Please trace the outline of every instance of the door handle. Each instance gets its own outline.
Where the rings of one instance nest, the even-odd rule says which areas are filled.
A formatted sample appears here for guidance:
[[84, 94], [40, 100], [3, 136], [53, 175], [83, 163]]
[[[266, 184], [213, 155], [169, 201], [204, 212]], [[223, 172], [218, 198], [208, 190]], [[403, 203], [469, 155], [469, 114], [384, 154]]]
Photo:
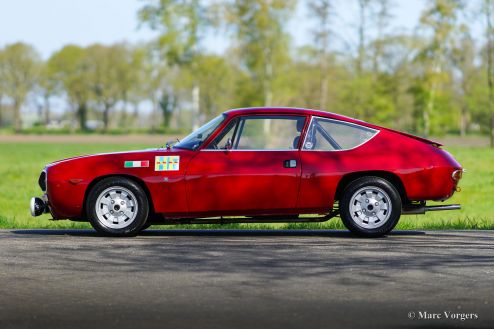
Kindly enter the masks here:
[[296, 168], [297, 166], [297, 160], [291, 159], [289, 160], [284, 160], [284, 167], [287, 168]]

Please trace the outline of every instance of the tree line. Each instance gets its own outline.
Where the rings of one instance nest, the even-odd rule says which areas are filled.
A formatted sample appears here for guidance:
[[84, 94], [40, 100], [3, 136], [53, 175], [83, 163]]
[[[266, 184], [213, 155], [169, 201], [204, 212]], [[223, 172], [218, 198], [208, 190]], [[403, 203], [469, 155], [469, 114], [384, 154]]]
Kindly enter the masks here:
[[[347, 41], [334, 26], [339, 15], [335, 0], [306, 0], [298, 3], [307, 7], [308, 32], [306, 45], [295, 48], [287, 25], [298, 4], [296, 0], [146, 0], [137, 14], [143, 28], [149, 28], [158, 32], [159, 37], [145, 44], [96, 44], [88, 46], [66, 45], [43, 61], [32, 46], [22, 43], [9, 44], [0, 49], [0, 126], [11, 125], [17, 133], [23, 129], [21, 108], [28, 97], [35, 97], [40, 101], [38, 120], [40, 125], [48, 125], [53, 118], [50, 104], [54, 98], [64, 98], [68, 105], [65, 117], [78, 121], [79, 130], [86, 130], [88, 118], [99, 119], [102, 131], [117, 127], [133, 127], [145, 117], [150, 128], [180, 128], [183, 124], [177, 118], [188, 112], [189, 126], [196, 126], [229, 108], [256, 106], [288, 106], [313, 108], [331, 111], [426, 136], [448, 133], [464, 135], [470, 133], [489, 134], [494, 147], [494, 0], [430, 0], [425, 2], [415, 29], [408, 33], [393, 27], [393, 10], [400, 3], [396, 0], [353, 0], [348, 3], [356, 8], [351, 28], [353, 44]], [[210, 33], [228, 34], [229, 45], [224, 54], [219, 55], [204, 51], [204, 39]], [[470, 27], [476, 23], [482, 31], [480, 35]], [[151, 111], [142, 111], [148, 103]]]

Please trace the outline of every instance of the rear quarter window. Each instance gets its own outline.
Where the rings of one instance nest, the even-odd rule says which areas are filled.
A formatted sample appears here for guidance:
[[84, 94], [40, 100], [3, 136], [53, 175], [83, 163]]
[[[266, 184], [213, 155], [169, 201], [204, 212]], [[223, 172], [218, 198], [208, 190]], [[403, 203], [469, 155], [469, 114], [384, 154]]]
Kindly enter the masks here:
[[355, 148], [367, 142], [378, 133], [378, 130], [373, 129], [354, 124], [336, 120], [314, 117], [309, 128], [303, 147], [304, 150], [331, 151], [346, 150]]

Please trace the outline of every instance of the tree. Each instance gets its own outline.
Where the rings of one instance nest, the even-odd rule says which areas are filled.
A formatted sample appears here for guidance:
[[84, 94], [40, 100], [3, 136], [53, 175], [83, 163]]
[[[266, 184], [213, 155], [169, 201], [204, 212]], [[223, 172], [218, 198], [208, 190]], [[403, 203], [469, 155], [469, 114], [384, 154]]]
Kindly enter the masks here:
[[43, 99], [44, 114], [42, 119], [40, 118], [44, 123], [46, 127], [48, 125], [51, 119], [51, 104], [50, 100], [53, 95], [56, 94], [58, 86], [58, 82], [55, 75], [55, 72], [52, 72], [52, 68], [46, 62], [41, 66], [38, 84], [39, 85], [40, 93]]
[[332, 27], [332, 22], [334, 6], [334, 0], [311, 0], [308, 4], [311, 17], [314, 17], [317, 22], [313, 32], [315, 46], [317, 50], [318, 55], [320, 82], [320, 98], [319, 107], [324, 110], [327, 106], [328, 90], [329, 79], [328, 70], [330, 57], [329, 48], [331, 37], [333, 33]]
[[87, 59], [86, 53], [84, 49], [78, 46], [72, 45], [67, 45], [52, 55], [48, 61], [49, 70], [53, 73], [68, 97], [69, 102], [73, 105], [76, 110], [76, 115], [81, 130], [88, 130], [86, 125], [88, 110], [88, 103], [91, 97], [90, 70], [90, 65]]
[[425, 93], [424, 101], [421, 108], [423, 123], [423, 135], [428, 136], [431, 130], [431, 116], [436, 109], [441, 86], [449, 79], [447, 69], [454, 46], [454, 34], [457, 30], [459, 13], [463, 8], [463, 4], [461, 0], [432, 0], [422, 14], [420, 20], [421, 27], [431, 33], [430, 40], [421, 51], [417, 58], [421, 63], [423, 67], [423, 75], [421, 79], [425, 85], [422, 89]]
[[130, 52], [131, 64], [130, 62], [131, 69], [129, 78], [131, 83], [126, 98], [127, 102], [132, 106], [132, 110], [133, 112], [132, 117], [135, 125], [136, 124], [139, 116], [139, 105], [142, 101], [146, 99], [145, 86], [147, 78], [145, 74], [144, 66], [146, 58], [147, 50], [145, 45], [139, 45], [131, 47]]
[[129, 51], [125, 45], [118, 44], [107, 46], [96, 44], [89, 47], [85, 50], [89, 68], [88, 78], [92, 93], [96, 102], [100, 107], [102, 112], [103, 128], [106, 132], [109, 126], [110, 114], [116, 103], [120, 101], [126, 102], [132, 82], [132, 57]]
[[[3, 125], [3, 94], [1, 90], [0, 91], [0, 129]], [[1, 81], [0, 84], [1, 85]], [[0, 87], [1, 89], [1, 86]]]
[[[3, 103], [4, 95], [6, 87], [4, 83], [5, 83], [1, 78], [0, 80], [0, 129], [3, 125], [4, 115], [3, 110], [4, 112]], [[3, 51], [0, 47], [0, 77], [4, 75], [3, 74], [1, 71], [2, 69], [3, 71], [3, 65], [1, 64], [3, 61]]]
[[[198, 53], [199, 49], [199, 44], [201, 37], [200, 32], [205, 30], [209, 23], [206, 8], [200, 0], [146, 0], [147, 4], [139, 11], [139, 17], [140, 21], [150, 26], [151, 29], [159, 31], [160, 35], [158, 41], [161, 58], [164, 62], [164, 70], [167, 71], [175, 66], [190, 66], [194, 69], [195, 57]], [[175, 95], [162, 95], [172, 92], [173, 88], [157, 84], [163, 89], [159, 92], [161, 101], [154, 101], [158, 104], [166, 104], [165, 108], [161, 107], [165, 118], [164, 124], [168, 126], [169, 118], [170, 103], [166, 99], [176, 99]], [[194, 96], [200, 93], [198, 84], [194, 83], [192, 90], [192, 96], [193, 100], [192, 105], [194, 112], [196, 113], [194, 126], [198, 125], [197, 119], [200, 111], [199, 98]]]
[[153, 131], [157, 128], [159, 121], [158, 113], [161, 109], [163, 117], [162, 123], [164, 127], [168, 127], [172, 113], [165, 113], [173, 110], [173, 108], [169, 107], [162, 108], [163, 103], [161, 101], [164, 93], [171, 93], [173, 90], [170, 85], [170, 74], [171, 68], [165, 63], [161, 62], [160, 50], [156, 51], [154, 44], [148, 45], [146, 53], [143, 59], [142, 74], [143, 82], [142, 87], [142, 91], [146, 98], [152, 101], [151, 127]]
[[367, 56], [366, 55], [365, 48], [367, 43], [366, 39], [367, 23], [367, 19], [369, 14], [370, 6], [372, 0], [358, 0], [359, 15], [358, 18], [358, 52], [356, 64], [356, 69], [357, 75], [361, 75], [363, 71], [363, 66]]
[[8, 45], [4, 48], [0, 64], [0, 81], [3, 81], [4, 94], [12, 101], [14, 113], [14, 126], [15, 132], [20, 132], [22, 128], [21, 107], [25, 101], [28, 94], [33, 88], [36, 82], [38, 76], [39, 62], [39, 55], [32, 46], [20, 42]]
[[285, 30], [285, 22], [294, 9], [295, 2], [291, 0], [236, 0], [227, 4], [228, 22], [229, 26], [233, 31], [238, 44], [236, 45], [241, 65], [247, 69], [259, 95], [253, 103], [260, 105], [269, 106], [273, 105], [273, 82], [277, 69], [288, 59], [288, 36]]
[[376, 85], [372, 73], [366, 72], [358, 76], [347, 81], [344, 97], [345, 106], [352, 110], [351, 115], [360, 119], [367, 121], [371, 121], [383, 124], [390, 121], [393, 117], [394, 111], [394, 105], [391, 98], [388, 93], [387, 86], [383, 83], [384, 79], [382, 76], [382, 82]]
[[484, 16], [485, 22], [486, 51], [486, 73], [487, 77], [488, 99], [488, 104], [490, 139], [490, 144], [494, 149], [494, 0], [482, 0], [481, 4], [482, 12]]
[[[121, 80], [122, 104], [123, 104], [122, 108], [121, 125], [126, 126], [130, 125], [129, 119], [135, 122], [138, 117], [139, 103], [146, 98], [143, 94], [143, 86], [144, 82], [143, 69], [145, 53], [146, 50], [144, 46], [140, 45], [125, 45], [126, 59], [126, 71], [125, 78]], [[129, 106], [132, 113], [129, 117], [128, 113]]]
[[185, 88], [190, 88], [191, 83], [197, 83], [201, 90], [200, 101], [201, 113], [207, 118], [211, 118], [222, 112], [226, 109], [236, 105], [236, 92], [235, 87], [237, 82], [236, 77], [240, 74], [233, 65], [224, 58], [217, 55], [211, 55], [201, 54], [196, 57], [195, 69], [187, 71], [183, 69], [180, 75], [180, 81], [176, 82], [177, 87], [185, 86]]
[[468, 124], [470, 113], [470, 108], [468, 100], [468, 96], [472, 94], [474, 81], [478, 77], [477, 72], [478, 70], [475, 63], [476, 59], [476, 50], [474, 41], [469, 31], [465, 26], [461, 35], [457, 42], [458, 44], [454, 47], [452, 59], [458, 75], [458, 85], [455, 93], [457, 96], [460, 110], [459, 115], [459, 130], [461, 136], [465, 136], [468, 128]]
[[199, 32], [204, 28], [207, 21], [205, 15], [205, 9], [200, 0], [146, 0], [146, 4], [140, 10], [138, 14], [141, 22], [148, 25], [151, 29], [156, 30], [160, 33], [158, 40], [164, 59], [170, 65], [181, 63], [190, 63], [198, 49], [197, 50], [200, 37]]
[[390, 0], [374, 0], [375, 11], [372, 17], [376, 28], [376, 37], [373, 43], [373, 50], [372, 65], [373, 71], [376, 75], [380, 70], [380, 63], [382, 59], [386, 41], [395, 40], [387, 38], [386, 31], [389, 27], [390, 21], [393, 16], [391, 12], [391, 8], [394, 2]]
[[422, 40], [418, 37], [405, 34], [399, 34], [395, 35], [389, 35], [381, 39], [382, 45], [381, 53], [379, 60], [379, 68], [377, 72], [373, 70], [376, 81], [375, 82], [379, 89], [387, 95], [392, 103], [392, 111], [383, 123], [392, 125], [397, 129], [417, 132], [414, 120], [414, 98], [411, 92], [416, 74], [421, 69], [414, 66], [417, 64], [413, 60], [417, 51], [422, 45]]
[[[357, 51], [354, 68], [353, 78], [345, 83], [345, 94], [343, 98], [348, 108], [352, 109], [352, 114], [364, 120], [373, 120], [382, 123], [386, 122], [392, 119], [395, 111], [394, 103], [388, 86], [389, 76], [388, 72], [381, 72], [381, 64], [386, 46], [385, 42], [393, 39], [388, 37], [385, 33], [389, 24], [391, 1], [387, 0], [358, 0], [357, 29]], [[376, 31], [374, 40], [370, 38], [372, 30]]]

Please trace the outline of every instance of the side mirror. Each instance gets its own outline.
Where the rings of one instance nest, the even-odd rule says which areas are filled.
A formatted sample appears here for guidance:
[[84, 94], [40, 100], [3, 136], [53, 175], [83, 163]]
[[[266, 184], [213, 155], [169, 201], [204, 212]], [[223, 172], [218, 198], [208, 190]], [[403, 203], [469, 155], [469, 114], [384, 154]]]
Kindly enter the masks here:
[[228, 138], [224, 147], [225, 150], [231, 150], [233, 145], [232, 142], [233, 141], [229, 138]]

